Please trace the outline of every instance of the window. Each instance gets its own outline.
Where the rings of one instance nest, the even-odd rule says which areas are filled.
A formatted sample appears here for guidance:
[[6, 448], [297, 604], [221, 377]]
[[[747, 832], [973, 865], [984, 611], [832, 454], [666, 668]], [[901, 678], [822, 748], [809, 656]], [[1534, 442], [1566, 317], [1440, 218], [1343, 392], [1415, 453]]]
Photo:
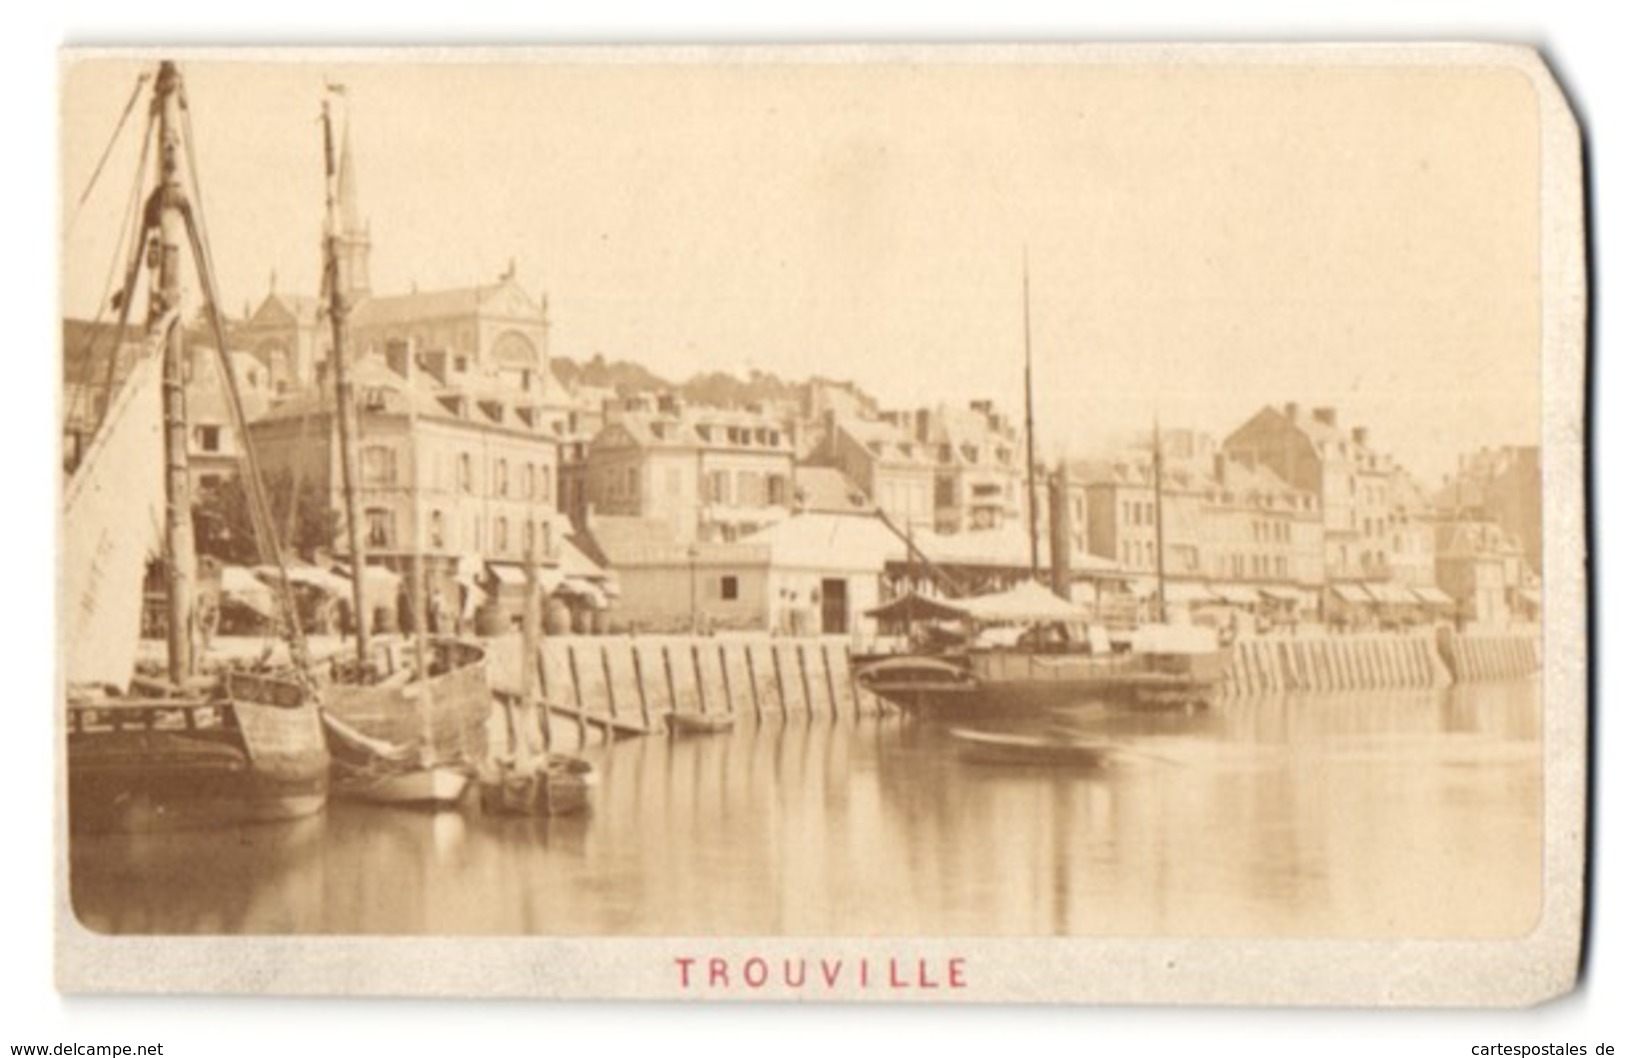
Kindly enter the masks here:
[[221, 431], [219, 425], [205, 424], [195, 428], [199, 451], [214, 453], [220, 451]]
[[528, 558], [533, 557], [535, 544], [535, 523], [527, 519], [523, 524], [523, 554]]
[[769, 505], [782, 506], [787, 503], [787, 481], [783, 475], [773, 474], [767, 478], [767, 501]]
[[725, 601], [736, 601], [739, 597], [739, 585], [737, 575], [725, 575], [720, 578], [720, 598]]
[[508, 493], [508, 465], [506, 459], [497, 459], [495, 466], [495, 493], [500, 497], [506, 497]]
[[384, 508], [368, 508], [365, 513], [367, 546], [377, 548], [391, 548], [395, 537], [394, 524], [394, 515], [392, 511]]
[[429, 526], [430, 547], [437, 549], [445, 548], [444, 530], [444, 514], [439, 510], [430, 511]]
[[467, 494], [472, 494], [474, 490], [472, 462], [472, 456], [467, 452], [458, 454], [457, 477], [459, 491]]
[[521, 498], [530, 499], [535, 496], [535, 465], [526, 462], [523, 467], [521, 478]]
[[361, 480], [364, 485], [378, 486], [396, 484], [396, 453], [392, 448], [380, 445], [368, 445], [361, 450]]
[[508, 523], [506, 517], [499, 517], [495, 519], [493, 530], [493, 546], [495, 551], [499, 553], [506, 552], [508, 545]]

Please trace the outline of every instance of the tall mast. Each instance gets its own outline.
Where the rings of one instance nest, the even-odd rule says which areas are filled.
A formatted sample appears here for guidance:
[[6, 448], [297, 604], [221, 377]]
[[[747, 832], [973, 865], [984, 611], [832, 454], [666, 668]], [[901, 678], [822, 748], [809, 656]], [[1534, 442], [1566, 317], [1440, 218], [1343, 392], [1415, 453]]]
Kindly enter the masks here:
[[160, 64], [153, 106], [159, 126], [160, 160], [158, 186], [148, 206], [149, 225], [153, 211], [157, 210], [156, 275], [151, 294], [148, 321], [149, 334], [165, 329], [162, 387], [165, 459], [167, 615], [168, 672], [171, 683], [180, 684], [193, 674], [194, 583], [196, 558], [191, 519], [185, 357], [181, 320], [180, 254], [187, 237], [186, 207], [180, 177], [182, 79], [173, 62]]
[[325, 240], [324, 273], [333, 341], [333, 362], [342, 487], [352, 570], [352, 602], [355, 623], [358, 672], [364, 672], [368, 659], [368, 618], [363, 581], [366, 559], [356, 500], [355, 405], [348, 367], [347, 317], [349, 309], [339, 253], [341, 226], [338, 203], [338, 176], [335, 158], [330, 103], [324, 98], [322, 109], [326, 179], [327, 230]]
[[1163, 480], [1163, 458], [1160, 437], [1160, 422], [1154, 416], [1153, 433], [1153, 478], [1154, 506], [1157, 616], [1160, 623], [1167, 623], [1167, 607], [1164, 553]]
[[1028, 517], [1031, 575], [1036, 580], [1039, 574], [1038, 492], [1035, 454], [1033, 385], [1028, 274], [1025, 250], [1023, 260], [1023, 308], [1025, 371], [1025, 417]]

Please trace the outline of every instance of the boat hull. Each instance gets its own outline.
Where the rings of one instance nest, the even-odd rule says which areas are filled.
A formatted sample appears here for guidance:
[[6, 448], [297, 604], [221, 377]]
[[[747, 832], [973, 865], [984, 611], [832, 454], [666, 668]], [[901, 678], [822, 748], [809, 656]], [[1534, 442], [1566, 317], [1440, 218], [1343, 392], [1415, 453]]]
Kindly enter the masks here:
[[375, 773], [351, 771], [335, 766], [332, 788], [335, 796], [369, 803], [395, 806], [433, 808], [449, 808], [457, 806], [464, 798], [472, 778], [468, 770], [451, 767], [415, 767], [392, 773]]
[[1096, 702], [1144, 709], [1200, 707], [1211, 703], [1222, 682], [1225, 660], [1223, 653], [1180, 655], [1091, 655], [988, 651], [955, 656], [906, 655], [872, 661], [857, 670], [859, 686], [907, 712], [965, 716], [1048, 711]]
[[1095, 769], [1109, 765], [1115, 747], [1107, 743], [1082, 741], [1071, 738], [952, 728], [949, 733], [960, 745], [962, 759], [976, 763], [1031, 767], [1061, 767], [1073, 769]]
[[693, 714], [673, 712], [666, 715], [665, 720], [670, 736], [701, 735], [724, 733], [733, 729], [736, 717], [731, 713]]
[[335, 678], [321, 687], [325, 711], [362, 734], [412, 754], [432, 765], [451, 764], [475, 768], [489, 753], [487, 722], [493, 705], [485, 651], [477, 645], [454, 640], [438, 640], [431, 643], [431, 674], [425, 679], [386, 680], [368, 685]]
[[480, 784], [481, 810], [490, 815], [555, 817], [579, 814], [590, 810], [593, 790], [597, 785], [597, 774], [591, 763], [583, 759], [559, 754], [549, 754], [543, 767], [536, 767], [525, 773], [511, 766], [499, 766], [492, 775]]
[[300, 818], [321, 811], [328, 795], [329, 760], [314, 704], [296, 682], [263, 676], [226, 679], [225, 697], [209, 701], [119, 701], [71, 702], [67, 753], [69, 826], [72, 831], [141, 831], [223, 826]]

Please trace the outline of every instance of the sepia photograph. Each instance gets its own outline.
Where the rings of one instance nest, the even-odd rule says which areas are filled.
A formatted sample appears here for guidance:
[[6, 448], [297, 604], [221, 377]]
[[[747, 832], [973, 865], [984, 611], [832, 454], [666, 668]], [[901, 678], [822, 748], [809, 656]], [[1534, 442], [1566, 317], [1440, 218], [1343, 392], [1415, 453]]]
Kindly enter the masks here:
[[64, 991], [527, 996], [717, 1000], [1527, 1005], [1574, 985], [1583, 930], [1588, 700], [1583, 431], [1586, 285], [1579, 135], [1559, 86], [1535, 51], [1501, 46], [1190, 46], [466, 49], [66, 49], [60, 63], [57, 976]]

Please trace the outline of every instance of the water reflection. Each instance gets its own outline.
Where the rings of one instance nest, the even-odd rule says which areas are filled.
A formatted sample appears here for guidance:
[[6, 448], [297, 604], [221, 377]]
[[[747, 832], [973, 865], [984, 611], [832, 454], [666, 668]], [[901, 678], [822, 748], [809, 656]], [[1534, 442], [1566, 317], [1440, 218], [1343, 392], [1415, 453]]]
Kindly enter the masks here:
[[543, 820], [407, 812], [337, 803], [321, 818], [234, 830], [160, 835], [75, 837], [70, 851], [74, 905], [89, 928], [116, 933], [687, 935], [1005, 935], [1514, 936], [1532, 925], [1539, 903], [1541, 790], [1538, 687], [1527, 681], [1431, 691], [1263, 698], [1194, 713], [1134, 714], [1088, 706], [1013, 729], [1024, 738], [1068, 738], [1111, 746], [1110, 756], [1092, 766], [973, 763], [949, 724], [900, 720], [767, 719], [712, 738], [635, 740], [589, 750], [602, 776], [592, 816]]

